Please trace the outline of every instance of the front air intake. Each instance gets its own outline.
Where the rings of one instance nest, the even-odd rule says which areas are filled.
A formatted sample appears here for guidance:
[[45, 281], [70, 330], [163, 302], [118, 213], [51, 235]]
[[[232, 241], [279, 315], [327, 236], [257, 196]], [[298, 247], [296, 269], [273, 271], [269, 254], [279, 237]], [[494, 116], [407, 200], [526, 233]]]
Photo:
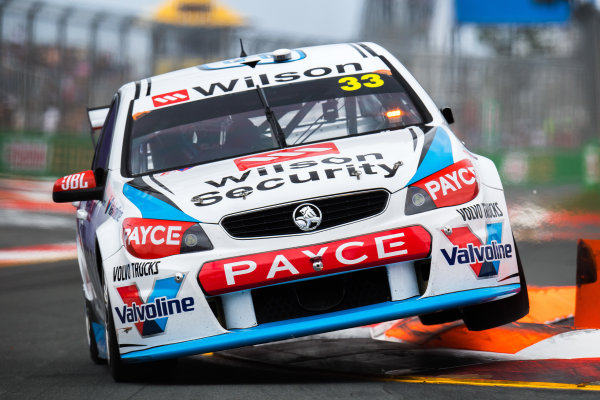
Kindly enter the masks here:
[[297, 207], [305, 203], [309, 203], [318, 207], [322, 215], [322, 221], [318, 227], [311, 232], [318, 231], [365, 219], [382, 213], [387, 205], [390, 193], [386, 190], [379, 189], [359, 192], [347, 193], [333, 196], [309, 199], [272, 207], [230, 215], [223, 218], [220, 225], [234, 238], [252, 238], [290, 235], [304, 233], [294, 222], [293, 214]]

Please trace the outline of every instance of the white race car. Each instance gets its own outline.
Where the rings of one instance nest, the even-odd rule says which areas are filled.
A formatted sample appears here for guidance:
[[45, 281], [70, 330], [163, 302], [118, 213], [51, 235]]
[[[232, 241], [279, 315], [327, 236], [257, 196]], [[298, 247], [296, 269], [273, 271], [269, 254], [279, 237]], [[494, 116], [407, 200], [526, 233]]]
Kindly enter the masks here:
[[86, 305], [90, 353], [97, 363], [107, 358], [115, 380], [125, 380], [137, 364], [290, 338], [418, 315], [426, 325], [462, 319], [470, 330], [486, 329], [516, 320], [528, 312], [528, 300], [524, 276], [510, 226], [502, 184], [493, 162], [469, 151], [448, 128], [453, 116], [448, 108], [441, 112], [412, 76], [389, 52], [374, 43], [349, 43], [278, 51], [202, 65], [126, 84], [117, 92], [111, 106], [88, 111], [93, 129], [101, 129], [91, 170], [63, 177], [53, 186], [55, 202], [77, 202], [77, 244]]

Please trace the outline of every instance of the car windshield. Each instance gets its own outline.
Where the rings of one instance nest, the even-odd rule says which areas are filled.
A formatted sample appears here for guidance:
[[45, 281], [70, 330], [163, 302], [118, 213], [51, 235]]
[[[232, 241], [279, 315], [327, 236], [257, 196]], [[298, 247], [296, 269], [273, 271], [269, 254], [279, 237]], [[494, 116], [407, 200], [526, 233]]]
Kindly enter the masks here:
[[[183, 168], [189, 166], [285, 147], [400, 128], [424, 123], [423, 117], [408, 92], [388, 69], [373, 72], [325, 78], [254, 89], [175, 105], [132, 115], [128, 165], [130, 172], [135, 175]], [[273, 118], [266, 118], [270, 111]]]

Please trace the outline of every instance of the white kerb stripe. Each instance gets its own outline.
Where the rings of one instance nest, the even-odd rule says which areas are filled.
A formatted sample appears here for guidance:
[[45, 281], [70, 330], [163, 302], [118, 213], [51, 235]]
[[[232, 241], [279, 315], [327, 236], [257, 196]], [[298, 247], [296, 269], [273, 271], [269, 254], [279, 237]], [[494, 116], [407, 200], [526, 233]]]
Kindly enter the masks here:
[[162, 103], [166, 103], [168, 101], [164, 99], [159, 97], [155, 97], [157, 98], [154, 98], [154, 100]]

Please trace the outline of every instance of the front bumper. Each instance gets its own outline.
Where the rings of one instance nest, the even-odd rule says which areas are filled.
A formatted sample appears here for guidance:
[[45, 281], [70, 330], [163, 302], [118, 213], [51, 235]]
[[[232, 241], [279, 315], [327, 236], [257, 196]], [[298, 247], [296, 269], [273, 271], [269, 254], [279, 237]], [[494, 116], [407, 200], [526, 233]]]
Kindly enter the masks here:
[[516, 294], [520, 291], [520, 284], [511, 284], [502, 286], [474, 289], [429, 297], [414, 297], [406, 300], [387, 302], [353, 309], [314, 316], [263, 324], [250, 328], [231, 330], [227, 333], [209, 337], [155, 347], [120, 355], [125, 362], [144, 362], [186, 356], [287, 339], [384, 321], [398, 319], [416, 315], [431, 313], [440, 310], [466, 306], [491, 301], [498, 298]]

